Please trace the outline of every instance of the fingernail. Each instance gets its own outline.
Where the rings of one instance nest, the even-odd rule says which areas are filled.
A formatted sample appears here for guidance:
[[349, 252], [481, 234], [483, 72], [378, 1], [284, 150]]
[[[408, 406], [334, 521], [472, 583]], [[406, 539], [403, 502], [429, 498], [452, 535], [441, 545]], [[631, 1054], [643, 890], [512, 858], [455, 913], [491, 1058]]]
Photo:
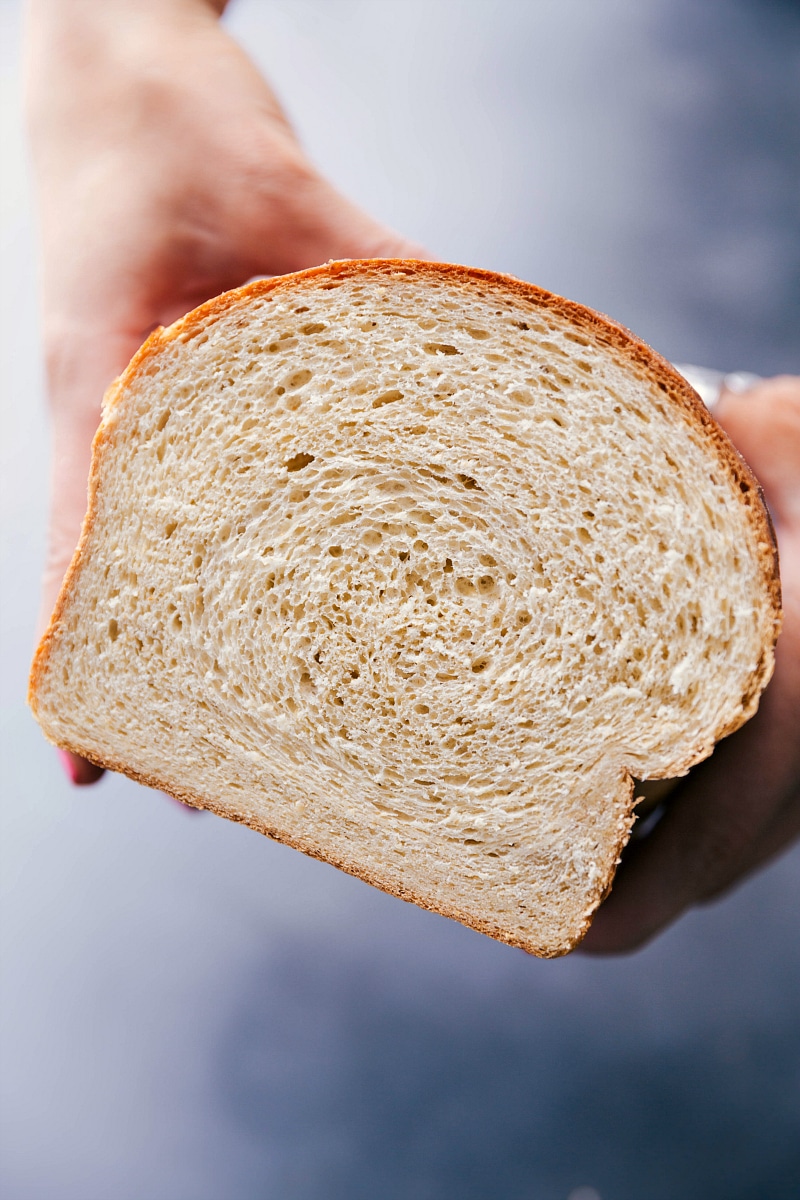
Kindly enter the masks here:
[[64, 770], [73, 785], [78, 786], [85, 786], [95, 783], [104, 774], [103, 769], [68, 751], [59, 748], [57, 753]]
[[66, 750], [57, 750], [58, 757], [65, 772], [73, 784], [77, 784], [77, 768], [73, 762], [72, 757]]

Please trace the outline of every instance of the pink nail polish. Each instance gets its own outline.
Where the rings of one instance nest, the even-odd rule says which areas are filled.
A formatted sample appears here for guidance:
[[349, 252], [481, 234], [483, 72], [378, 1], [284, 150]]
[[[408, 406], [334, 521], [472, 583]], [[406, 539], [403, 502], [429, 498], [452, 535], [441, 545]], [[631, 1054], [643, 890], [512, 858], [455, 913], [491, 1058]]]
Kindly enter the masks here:
[[98, 781], [102, 776], [104, 772], [102, 768], [67, 751], [59, 749], [57, 752], [63, 768], [72, 784], [80, 787], [90, 785]]
[[73, 785], [78, 784], [78, 775], [76, 765], [71, 755], [66, 750], [58, 749], [57, 752], [59, 759], [65, 772]]

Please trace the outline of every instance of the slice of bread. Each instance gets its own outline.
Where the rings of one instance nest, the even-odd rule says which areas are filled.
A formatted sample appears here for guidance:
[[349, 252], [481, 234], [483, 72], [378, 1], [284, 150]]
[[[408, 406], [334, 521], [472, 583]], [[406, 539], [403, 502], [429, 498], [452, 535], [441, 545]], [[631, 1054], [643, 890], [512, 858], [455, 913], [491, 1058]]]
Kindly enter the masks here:
[[565, 953], [581, 939], [611, 880], [632, 824], [632, 779], [682, 775], [752, 714], [771, 672], [781, 609], [774, 537], [756, 481], [684, 379], [628, 331], [591, 311], [509, 277], [448, 265], [397, 261], [342, 262], [228, 292], [151, 336], [109, 393], [97, 436], [84, 532], [32, 670], [31, 704], [48, 737], [61, 747], [277, 838], [386, 890], [541, 956]]

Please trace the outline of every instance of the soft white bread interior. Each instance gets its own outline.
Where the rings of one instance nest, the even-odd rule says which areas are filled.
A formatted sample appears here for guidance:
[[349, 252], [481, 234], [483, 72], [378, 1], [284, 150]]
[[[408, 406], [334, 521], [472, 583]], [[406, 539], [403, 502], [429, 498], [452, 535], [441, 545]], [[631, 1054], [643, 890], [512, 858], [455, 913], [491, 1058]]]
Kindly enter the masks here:
[[683, 774], [753, 713], [771, 671], [781, 609], [774, 539], [756, 481], [681, 376], [631, 334], [597, 314], [505, 276], [437, 264], [373, 261], [336, 264], [229, 292], [151, 337], [110, 392], [95, 444], [89, 510], [78, 550], [33, 668], [30, 700], [46, 734], [58, 745], [273, 836], [392, 892], [539, 955], [563, 954], [579, 941], [610, 882], [632, 823], [632, 779]]

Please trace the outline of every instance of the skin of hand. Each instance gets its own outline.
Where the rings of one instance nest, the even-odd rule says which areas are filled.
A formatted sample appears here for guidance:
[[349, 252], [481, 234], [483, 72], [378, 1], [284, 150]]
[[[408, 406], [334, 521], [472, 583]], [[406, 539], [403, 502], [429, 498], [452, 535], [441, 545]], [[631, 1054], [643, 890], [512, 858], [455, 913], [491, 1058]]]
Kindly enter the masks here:
[[714, 414], [759, 479], [774, 520], [779, 549], [783, 600], [783, 625], [776, 652], [776, 669], [753, 720], [717, 746], [711, 758], [696, 767], [669, 797], [663, 817], [648, 837], [628, 844], [610, 894], [598, 912], [580, 950], [592, 953], [621, 953], [637, 949], [690, 907], [716, 898], [788, 846], [800, 835], [800, 377], [780, 377], [762, 382], [745, 394], [724, 393]]
[[[42, 326], [53, 441], [50, 524], [40, 626], [45, 627], [76, 544], [85, 511], [91, 444], [99, 420], [103, 393], [154, 327], [168, 324], [203, 301], [256, 275], [281, 274], [342, 257], [425, 257], [424, 250], [379, 224], [338, 193], [309, 163], [273, 93], [251, 61], [217, 21], [225, 3], [196, 0], [29, 0], [27, 39], [28, 112], [41, 233]], [[93, 783], [103, 772], [74, 755], [61, 755], [73, 783]]]

